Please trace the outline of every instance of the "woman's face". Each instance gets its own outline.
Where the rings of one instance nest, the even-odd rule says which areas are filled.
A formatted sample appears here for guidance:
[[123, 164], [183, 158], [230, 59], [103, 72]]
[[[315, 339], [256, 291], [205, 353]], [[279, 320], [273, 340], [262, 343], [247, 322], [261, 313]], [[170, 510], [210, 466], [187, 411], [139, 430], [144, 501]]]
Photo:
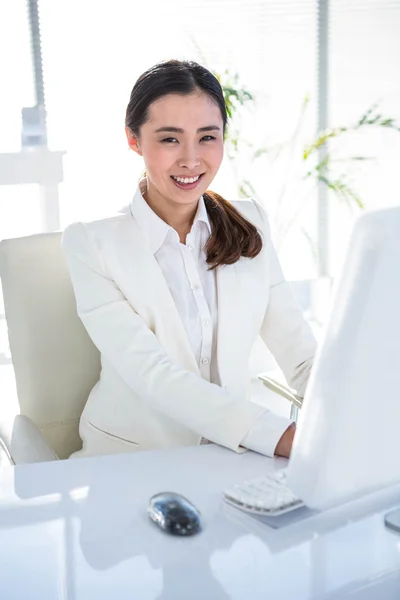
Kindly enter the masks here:
[[149, 195], [156, 193], [168, 201], [181, 204], [192, 204], [208, 189], [220, 166], [223, 158], [223, 121], [219, 107], [207, 94], [196, 92], [189, 95], [168, 94], [149, 106], [149, 118], [141, 127], [138, 140], [127, 130], [128, 141], [131, 148], [143, 156], [147, 175]]

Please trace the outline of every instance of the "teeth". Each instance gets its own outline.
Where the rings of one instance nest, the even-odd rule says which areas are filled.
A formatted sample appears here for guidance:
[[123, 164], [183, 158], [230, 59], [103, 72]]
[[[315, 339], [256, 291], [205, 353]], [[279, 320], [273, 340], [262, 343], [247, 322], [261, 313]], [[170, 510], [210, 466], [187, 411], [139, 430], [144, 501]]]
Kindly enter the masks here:
[[199, 178], [200, 176], [195, 177], [191, 178], [183, 178], [172, 176], [174, 177], [172, 178], [178, 182], [186, 184], [196, 182]]

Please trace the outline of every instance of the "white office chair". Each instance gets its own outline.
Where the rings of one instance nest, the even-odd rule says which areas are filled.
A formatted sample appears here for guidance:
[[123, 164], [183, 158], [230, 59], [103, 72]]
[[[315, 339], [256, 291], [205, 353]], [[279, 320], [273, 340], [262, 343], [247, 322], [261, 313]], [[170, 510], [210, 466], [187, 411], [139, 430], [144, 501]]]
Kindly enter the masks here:
[[0, 455], [11, 464], [17, 464], [66, 458], [82, 446], [78, 430], [80, 416], [90, 391], [99, 378], [100, 370], [100, 354], [91, 341], [78, 316], [71, 283], [60, 245], [60, 233], [47, 233], [22, 238], [0, 241], [0, 270], [11, 353], [15, 374], [20, 414], [6, 419], [4, 408], [7, 398], [1, 398], [0, 411]]

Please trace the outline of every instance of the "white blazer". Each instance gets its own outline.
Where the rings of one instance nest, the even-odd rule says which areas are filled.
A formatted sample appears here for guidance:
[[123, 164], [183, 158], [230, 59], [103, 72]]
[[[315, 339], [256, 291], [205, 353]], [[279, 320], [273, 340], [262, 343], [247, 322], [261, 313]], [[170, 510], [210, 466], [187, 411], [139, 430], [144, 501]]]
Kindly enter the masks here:
[[315, 340], [289, 285], [285, 282], [271, 240], [268, 220], [262, 208], [252, 200], [233, 202], [234, 206], [259, 229], [264, 241], [261, 253], [254, 259], [242, 258], [234, 265], [217, 268], [218, 324], [218, 367], [221, 386], [209, 383], [200, 377], [199, 369], [180, 317], [160, 268], [132, 214], [132, 205], [116, 216], [89, 223], [74, 223], [65, 230], [62, 241], [76, 297], [78, 313], [90, 336], [101, 353], [102, 370], [100, 379], [93, 389], [82, 414], [80, 429], [83, 445], [82, 455], [194, 445], [199, 444], [202, 437], [236, 451], [241, 451], [240, 443], [265, 408], [250, 400], [249, 356], [259, 334], [274, 356], [291, 386], [303, 396], [315, 350]]

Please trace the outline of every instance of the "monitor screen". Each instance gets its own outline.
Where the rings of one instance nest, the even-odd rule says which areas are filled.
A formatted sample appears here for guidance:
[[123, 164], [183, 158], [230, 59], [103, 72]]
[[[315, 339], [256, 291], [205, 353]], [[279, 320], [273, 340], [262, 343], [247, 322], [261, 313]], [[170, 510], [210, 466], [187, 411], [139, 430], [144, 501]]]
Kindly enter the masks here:
[[288, 486], [312, 508], [323, 508], [337, 504], [400, 480], [400, 207], [367, 213], [359, 219], [354, 227], [342, 273], [337, 282], [331, 311], [316, 356], [301, 412], [288, 470]]

